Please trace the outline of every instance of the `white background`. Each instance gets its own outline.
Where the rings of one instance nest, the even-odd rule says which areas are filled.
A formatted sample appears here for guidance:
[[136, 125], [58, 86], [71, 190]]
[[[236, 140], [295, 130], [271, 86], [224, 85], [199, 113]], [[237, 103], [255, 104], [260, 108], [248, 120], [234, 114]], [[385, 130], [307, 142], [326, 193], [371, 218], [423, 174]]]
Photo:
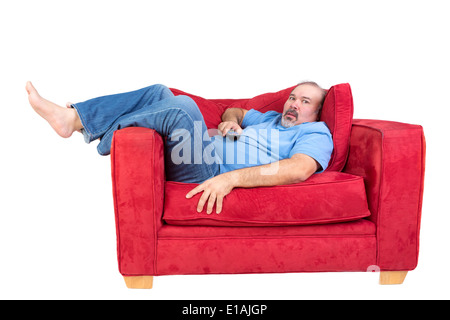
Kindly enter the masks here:
[[[448, 3], [444, 1], [242, 1], [1, 1], [0, 8], [1, 189], [0, 198], [0, 299], [435, 299], [450, 298], [449, 282], [449, 250], [448, 167], [448, 90], [449, 84]], [[207, 98], [248, 98], [265, 92], [281, 90], [303, 80], [313, 80], [325, 87], [349, 81], [353, 90], [356, 118], [392, 120], [423, 125], [427, 141], [426, 181], [423, 210], [419, 264], [401, 286], [379, 286], [377, 273], [327, 273], [156, 277], [153, 290], [127, 290], [117, 266], [115, 230], [109, 157], [100, 157], [96, 151], [97, 141], [87, 146], [78, 132], [70, 139], [61, 139], [29, 106], [24, 86], [30, 79], [43, 96], [63, 106], [67, 101], [77, 102], [105, 94], [125, 92], [159, 82]]]

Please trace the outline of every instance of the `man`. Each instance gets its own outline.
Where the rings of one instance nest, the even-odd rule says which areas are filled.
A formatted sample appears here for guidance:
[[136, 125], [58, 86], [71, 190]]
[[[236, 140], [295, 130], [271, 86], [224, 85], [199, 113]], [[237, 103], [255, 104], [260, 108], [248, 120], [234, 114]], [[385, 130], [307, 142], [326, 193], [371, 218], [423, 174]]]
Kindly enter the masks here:
[[[174, 181], [200, 183], [185, 196], [189, 199], [201, 192], [196, 211], [201, 212], [206, 204], [206, 212], [210, 215], [215, 205], [217, 215], [222, 211], [224, 197], [235, 187], [242, 187], [246, 188], [289, 184], [304, 181], [313, 174], [325, 170], [331, 155], [333, 144], [331, 135], [324, 122], [318, 122], [325, 93], [315, 82], [303, 82], [293, 89], [284, 106], [282, 114], [272, 111], [261, 113], [252, 109], [231, 108], [226, 110], [218, 127], [221, 135], [209, 138], [203, 117], [194, 101], [186, 96], [176, 96], [164, 85], [156, 85], [130, 92], [96, 98], [75, 104], [68, 103], [65, 108], [41, 97], [31, 83], [27, 82], [26, 87], [30, 104], [37, 113], [46, 120], [61, 137], [68, 138], [76, 131], [82, 132], [87, 143], [99, 139], [98, 152], [102, 155], [109, 154], [114, 131], [124, 127], [135, 126], [147, 127], [155, 130], [165, 138], [165, 163], [167, 180]], [[235, 139], [226, 138], [231, 129], [239, 136]]]

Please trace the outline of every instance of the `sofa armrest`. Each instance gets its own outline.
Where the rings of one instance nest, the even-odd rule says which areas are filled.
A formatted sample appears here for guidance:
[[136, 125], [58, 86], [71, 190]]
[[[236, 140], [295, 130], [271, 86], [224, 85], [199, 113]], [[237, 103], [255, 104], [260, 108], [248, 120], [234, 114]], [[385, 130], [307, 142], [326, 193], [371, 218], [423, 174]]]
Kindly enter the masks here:
[[111, 162], [113, 193], [116, 227], [118, 260], [120, 273], [127, 276], [140, 275], [153, 275], [156, 271], [156, 241], [157, 231], [161, 226], [162, 220], [164, 189], [165, 178], [164, 173], [164, 150], [162, 137], [155, 131], [147, 128], [135, 127], [130, 127], [116, 131], [113, 137], [111, 151]]
[[343, 171], [364, 177], [369, 208], [371, 215], [369, 219], [377, 225], [377, 266], [382, 270], [412, 270], [417, 266], [420, 222], [421, 214], [425, 163], [425, 141], [422, 126], [389, 121], [354, 119], [350, 140], [349, 158]]

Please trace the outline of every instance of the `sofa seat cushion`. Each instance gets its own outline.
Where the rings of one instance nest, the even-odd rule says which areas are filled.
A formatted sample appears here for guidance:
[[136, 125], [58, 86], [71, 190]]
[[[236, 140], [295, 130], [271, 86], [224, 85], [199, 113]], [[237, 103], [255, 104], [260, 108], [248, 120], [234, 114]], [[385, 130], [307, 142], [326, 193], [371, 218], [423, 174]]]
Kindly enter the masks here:
[[251, 239], [278, 238], [282, 239], [292, 237], [366, 237], [375, 236], [376, 230], [375, 224], [371, 221], [363, 218], [353, 221], [338, 223], [291, 226], [262, 226], [258, 227], [252, 226], [239, 226], [235, 227], [229, 226], [225, 227], [211, 226], [197, 226], [163, 225], [158, 231], [158, 239], [203, 239], [222, 238], [229, 239], [234, 238]]
[[235, 188], [225, 197], [222, 211], [219, 215], [214, 212], [210, 214], [206, 214], [206, 205], [202, 212], [198, 213], [196, 209], [201, 193], [196, 195], [190, 199], [186, 199], [186, 194], [198, 184], [175, 182], [166, 182], [163, 219], [167, 224], [178, 225], [219, 226], [280, 226], [303, 225], [332, 223], [356, 220], [370, 215], [368, 208], [363, 178], [358, 176], [340, 172], [324, 172], [312, 176], [306, 181], [302, 183], [271, 187], [247, 188]]

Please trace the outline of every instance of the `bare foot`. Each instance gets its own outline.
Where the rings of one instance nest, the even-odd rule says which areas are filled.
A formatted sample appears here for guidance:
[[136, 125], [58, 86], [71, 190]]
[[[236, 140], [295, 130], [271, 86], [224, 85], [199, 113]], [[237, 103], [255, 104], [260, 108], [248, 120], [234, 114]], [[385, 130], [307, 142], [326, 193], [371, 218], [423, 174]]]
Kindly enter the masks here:
[[79, 130], [80, 120], [76, 110], [72, 108], [65, 108], [58, 105], [41, 97], [37, 91], [31, 83], [32, 82], [27, 82], [26, 86], [26, 90], [28, 93], [28, 97], [30, 104], [37, 113], [47, 121], [56, 132], [59, 135], [64, 138], [67, 138], [71, 136], [73, 132]]
[[[67, 102], [66, 105], [67, 108], [72, 108], [72, 104], [74, 103], [71, 102]], [[80, 121], [80, 127], [78, 127], [77, 126], [76, 131], [81, 133], [81, 127], [82, 125]]]

